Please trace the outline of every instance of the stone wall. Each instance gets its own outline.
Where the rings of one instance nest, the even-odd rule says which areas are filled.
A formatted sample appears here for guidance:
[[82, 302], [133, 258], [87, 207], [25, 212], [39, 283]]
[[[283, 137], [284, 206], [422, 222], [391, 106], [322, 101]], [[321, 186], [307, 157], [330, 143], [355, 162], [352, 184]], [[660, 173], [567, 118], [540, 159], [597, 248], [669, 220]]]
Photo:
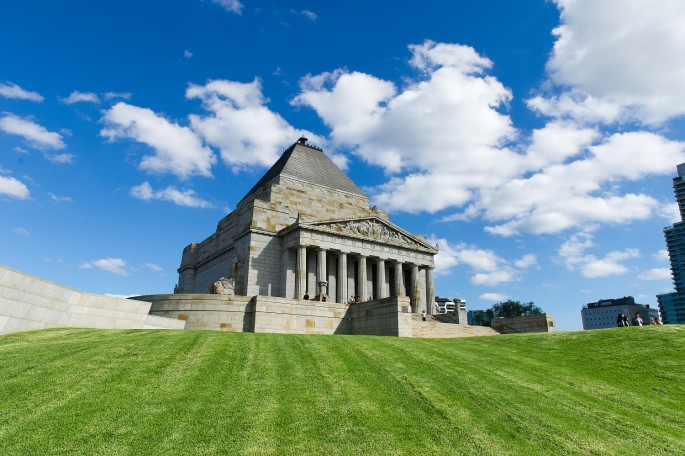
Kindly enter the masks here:
[[281, 296], [282, 269], [281, 264], [282, 255], [280, 238], [270, 235], [254, 232], [250, 234], [249, 251], [249, 282], [247, 288], [246, 295]]
[[408, 297], [391, 297], [352, 305], [350, 306], [351, 324], [351, 334], [358, 335], [374, 335], [408, 337], [412, 337], [412, 316], [410, 308], [410, 301]]
[[72, 327], [106, 329], [183, 329], [186, 322], [149, 315], [151, 304], [147, 302], [132, 301], [128, 299], [84, 293], [4, 266], [0, 266], [0, 334], [4, 334], [41, 329], [61, 327]]
[[198, 329], [237, 332], [304, 334], [339, 334], [378, 335], [412, 337], [412, 323], [408, 298], [387, 298], [353, 305], [307, 300], [290, 299], [270, 296], [243, 297], [239, 296], [229, 297], [217, 295], [199, 294], [165, 294], [141, 296], [130, 298], [152, 303], [150, 313], [157, 316], [180, 319], [186, 322], [185, 329]]
[[255, 332], [260, 333], [318, 334], [350, 334], [349, 305], [335, 303], [281, 298], [265, 296], [255, 296]]
[[[280, 175], [273, 183], [270, 189], [269, 200], [272, 210], [285, 214], [289, 214], [296, 217], [298, 213], [306, 220], [332, 220], [367, 216], [371, 214], [368, 197], [349, 193], [339, 190], [324, 187], [287, 176]], [[277, 231], [293, 223], [295, 219], [289, 219], [285, 217], [278, 219], [272, 213], [271, 218]], [[375, 214], [387, 219], [387, 214], [381, 211], [376, 211]]]
[[234, 332], [254, 332], [254, 303], [252, 298], [240, 296], [229, 297], [220, 295], [202, 294], [162, 294], [158, 295], [138, 296], [130, 299], [151, 302], [150, 314], [185, 321], [185, 329], [197, 329]]
[[524, 333], [547, 332], [555, 332], [556, 328], [554, 324], [554, 318], [552, 314], [539, 314], [535, 315], [531, 315], [506, 318], [497, 318], [492, 320], [491, 325], [492, 329], [496, 330], [501, 334]]

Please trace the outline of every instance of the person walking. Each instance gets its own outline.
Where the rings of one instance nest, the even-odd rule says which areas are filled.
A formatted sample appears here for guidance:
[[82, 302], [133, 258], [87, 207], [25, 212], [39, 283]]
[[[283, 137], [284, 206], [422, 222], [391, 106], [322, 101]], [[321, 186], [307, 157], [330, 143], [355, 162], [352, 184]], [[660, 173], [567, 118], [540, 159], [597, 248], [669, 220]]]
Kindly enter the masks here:
[[426, 311], [424, 310], [422, 310], [422, 321], [424, 321], [425, 323], [426, 319]]

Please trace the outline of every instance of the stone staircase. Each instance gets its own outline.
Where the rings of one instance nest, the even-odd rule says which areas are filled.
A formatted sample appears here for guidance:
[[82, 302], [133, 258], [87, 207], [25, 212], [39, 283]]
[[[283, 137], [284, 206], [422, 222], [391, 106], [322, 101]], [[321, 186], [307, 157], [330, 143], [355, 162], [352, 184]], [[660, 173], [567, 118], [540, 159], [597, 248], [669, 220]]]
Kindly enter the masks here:
[[489, 327], [474, 326], [468, 325], [462, 325], [438, 321], [439, 316], [427, 316], [427, 321], [422, 321], [420, 314], [412, 314], [412, 336], [415, 338], [447, 338], [464, 337], [487, 336], [497, 335], [498, 333]]

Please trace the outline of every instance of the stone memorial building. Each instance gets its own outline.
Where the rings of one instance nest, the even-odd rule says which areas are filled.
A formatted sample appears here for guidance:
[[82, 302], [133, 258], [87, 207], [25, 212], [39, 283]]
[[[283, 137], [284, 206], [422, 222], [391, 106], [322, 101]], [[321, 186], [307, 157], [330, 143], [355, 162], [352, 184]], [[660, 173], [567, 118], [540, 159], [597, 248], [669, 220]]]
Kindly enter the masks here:
[[369, 198], [318, 148], [308, 144], [306, 138], [299, 138], [280, 158], [237, 205], [235, 210], [219, 221], [216, 232], [200, 243], [192, 243], [184, 249], [175, 293], [116, 298], [85, 294], [0, 266], [0, 334], [49, 327], [142, 328], [168, 328], [238, 332], [305, 334], [337, 334], [412, 337], [465, 337], [497, 334], [492, 329], [468, 326], [452, 312], [422, 318], [421, 311], [433, 314], [435, 301], [433, 279], [434, 257], [438, 250], [423, 237], [409, 233], [389, 221], [388, 214], [369, 205]]
[[281, 154], [280, 158], [237, 205], [235, 210], [219, 221], [216, 232], [200, 243], [192, 243], [184, 249], [175, 294], [209, 293], [212, 286], [220, 279], [227, 293], [239, 296], [268, 296], [303, 300], [306, 296], [313, 300], [347, 304], [356, 297], [362, 302], [392, 297], [408, 297], [412, 312], [433, 311], [434, 293], [433, 277], [434, 259], [439, 247], [429, 244], [425, 237], [409, 233], [390, 222], [387, 212], [369, 206], [369, 197], [334, 164], [321, 149], [308, 144], [306, 138], [301, 138]]

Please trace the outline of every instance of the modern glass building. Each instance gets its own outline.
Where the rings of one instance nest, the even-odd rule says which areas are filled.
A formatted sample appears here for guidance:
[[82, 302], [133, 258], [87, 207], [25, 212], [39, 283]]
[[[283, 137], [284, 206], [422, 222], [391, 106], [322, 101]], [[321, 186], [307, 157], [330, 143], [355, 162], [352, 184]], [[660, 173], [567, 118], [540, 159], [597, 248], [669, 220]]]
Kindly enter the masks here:
[[673, 183], [676, 199], [681, 217], [681, 221], [663, 229], [669, 255], [675, 292], [657, 295], [660, 310], [662, 319], [665, 324], [685, 324], [685, 163], [677, 166], [678, 177], [673, 178]]

